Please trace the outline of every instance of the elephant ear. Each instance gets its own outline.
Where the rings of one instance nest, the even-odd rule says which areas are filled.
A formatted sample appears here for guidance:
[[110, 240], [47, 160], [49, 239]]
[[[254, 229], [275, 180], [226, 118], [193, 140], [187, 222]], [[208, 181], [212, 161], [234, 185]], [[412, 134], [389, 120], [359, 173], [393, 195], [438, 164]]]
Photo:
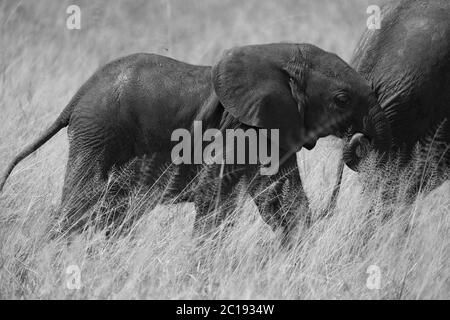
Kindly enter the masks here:
[[225, 109], [234, 117], [244, 124], [255, 127], [280, 130], [280, 147], [286, 151], [298, 151], [303, 145], [305, 137], [305, 118], [306, 98], [305, 94], [307, 65], [299, 45], [289, 44], [271, 44], [240, 47], [234, 48], [226, 52], [222, 58], [212, 69], [212, 78], [215, 91]]

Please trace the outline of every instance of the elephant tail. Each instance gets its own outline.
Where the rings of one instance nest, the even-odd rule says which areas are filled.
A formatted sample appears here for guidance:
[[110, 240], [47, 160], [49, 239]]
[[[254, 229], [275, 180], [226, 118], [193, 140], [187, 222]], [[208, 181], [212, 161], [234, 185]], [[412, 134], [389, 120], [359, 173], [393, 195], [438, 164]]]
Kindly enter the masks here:
[[44, 144], [64, 127], [68, 126], [71, 114], [74, 108], [75, 103], [74, 99], [67, 105], [63, 111], [52, 125], [48, 128], [34, 141], [23, 149], [11, 162], [1, 177], [0, 182], [0, 192], [2, 191], [7, 179], [17, 164], [39, 148]]

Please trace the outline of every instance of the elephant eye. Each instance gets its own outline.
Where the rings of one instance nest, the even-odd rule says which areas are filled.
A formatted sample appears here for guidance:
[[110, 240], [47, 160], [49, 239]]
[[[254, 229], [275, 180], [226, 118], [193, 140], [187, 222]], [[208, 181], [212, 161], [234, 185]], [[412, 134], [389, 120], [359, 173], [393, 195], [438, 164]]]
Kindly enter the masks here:
[[350, 97], [347, 95], [349, 94], [343, 93], [342, 92], [337, 94], [334, 97], [334, 101], [335, 105], [339, 108], [345, 108], [350, 102]]

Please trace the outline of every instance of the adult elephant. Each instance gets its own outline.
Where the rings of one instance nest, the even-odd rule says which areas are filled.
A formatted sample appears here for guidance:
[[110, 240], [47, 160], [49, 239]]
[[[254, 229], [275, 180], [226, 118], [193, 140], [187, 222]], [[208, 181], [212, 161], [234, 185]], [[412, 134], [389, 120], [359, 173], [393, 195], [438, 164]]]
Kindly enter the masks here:
[[[421, 0], [403, 0], [386, 4], [382, 9], [381, 30], [367, 30], [363, 35], [356, 49], [351, 65], [369, 82], [376, 93], [380, 105], [389, 121], [392, 135], [392, 145], [391, 156], [396, 156], [403, 169], [413, 158], [417, 158], [420, 165], [416, 167], [414, 182], [411, 191], [413, 196], [420, 188], [425, 174], [428, 178], [442, 176], [442, 171], [448, 169], [450, 164], [450, 2], [446, 0], [425, 1]], [[356, 133], [344, 150], [344, 161], [352, 170], [357, 170], [360, 163], [367, 155], [368, 140], [360, 133]]]
[[[204, 129], [279, 129], [279, 171], [270, 177], [258, 174], [258, 164], [229, 165], [211, 164], [198, 174], [199, 165], [185, 164], [174, 165], [167, 199], [187, 190], [188, 195], [177, 200], [194, 200], [196, 210], [195, 231], [218, 224], [233, 208], [233, 189], [238, 181], [247, 181], [247, 190], [254, 199], [264, 220], [275, 229], [281, 231], [285, 241], [300, 220], [308, 220], [309, 208], [299, 175], [295, 153], [303, 147], [313, 148], [318, 138], [332, 134], [342, 136], [350, 127], [371, 137], [378, 148], [388, 150], [391, 137], [388, 132], [387, 122], [373, 92], [364, 79], [337, 56], [308, 44], [267, 44], [239, 47], [230, 50], [212, 67], [191, 65], [154, 54], [134, 54], [109, 63], [94, 74], [79, 90], [51, 127], [13, 160], [1, 182], [0, 189], [16, 164], [38, 148], [61, 129], [67, 126], [70, 146], [61, 206], [65, 219], [65, 230], [72, 230], [86, 223], [86, 212], [100, 196], [111, 172], [126, 165], [133, 159], [149, 158], [151, 163], [145, 166], [145, 183], [150, 186], [159, 179], [159, 168], [171, 162], [171, 151], [175, 144], [170, 138], [176, 129], [194, 130], [193, 121], [201, 121]], [[208, 215], [212, 208], [218, 209], [218, 215]]]

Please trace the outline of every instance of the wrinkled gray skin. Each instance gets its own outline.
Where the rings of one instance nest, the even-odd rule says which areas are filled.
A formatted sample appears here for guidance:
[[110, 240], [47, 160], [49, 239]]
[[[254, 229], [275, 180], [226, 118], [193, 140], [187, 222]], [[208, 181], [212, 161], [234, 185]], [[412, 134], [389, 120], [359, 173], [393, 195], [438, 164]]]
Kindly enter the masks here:
[[[381, 30], [367, 30], [363, 35], [356, 49], [351, 65], [366, 79], [370, 82], [377, 95], [379, 103], [389, 121], [392, 137], [392, 149], [389, 156], [398, 160], [402, 167], [406, 166], [414, 156], [418, 156], [422, 162], [432, 162], [426, 166], [447, 170], [450, 164], [450, 1], [446, 0], [425, 1], [421, 0], [404, 0], [390, 3], [382, 8]], [[355, 134], [344, 150], [344, 160], [351, 169], [357, 170], [360, 163], [367, 155], [367, 142], [363, 134]], [[423, 180], [422, 173], [425, 167], [421, 166], [416, 174]], [[417, 192], [420, 188], [418, 180], [414, 188]]]
[[[104, 187], [114, 168], [123, 168], [133, 159], [145, 159], [134, 168], [139, 181], [151, 187], [157, 180], [162, 168], [171, 161], [171, 149], [178, 142], [171, 142], [171, 133], [181, 127], [192, 131], [193, 120], [203, 120], [203, 128], [267, 128], [280, 130], [280, 168], [276, 176], [260, 176], [258, 165], [211, 165], [200, 171], [198, 165], [179, 165], [175, 167], [165, 198], [174, 201], [194, 201], [196, 210], [194, 230], [200, 233], [220, 223], [235, 206], [233, 189], [239, 181], [245, 182], [244, 188], [253, 198], [264, 220], [275, 230], [280, 230], [285, 241], [300, 221], [309, 222], [309, 208], [299, 175], [295, 153], [303, 147], [313, 148], [318, 138], [332, 134], [342, 137], [350, 127], [367, 135], [380, 146], [388, 148], [390, 139], [373, 130], [376, 126], [368, 116], [369, 112], [376, 115], [381, 112], [373, 92], [364, 79], [337, 56], [307, 44], [269, 44], [234, 48], [226, 52], [220, 61], [213, 67], [191, 65], [165, 57], [152, 54], [136, 54], [113, 61], [96, 72], [80, 89], [52, 126], [40, 137], [17, 156], [7, 170], [0, 188], [16, 164], [38, 148], [62, 128], [68, 126], [69, 154], [63, 190], [61, 207], [66, 221], [62, 230], [75, 230], [87, 223], [85, 213], [99, 198]], [[217, 215], [208, 215], [212, 208], [219, 208]], [[184, 197], [173, 200], [179, 193], [187, 190]]]

